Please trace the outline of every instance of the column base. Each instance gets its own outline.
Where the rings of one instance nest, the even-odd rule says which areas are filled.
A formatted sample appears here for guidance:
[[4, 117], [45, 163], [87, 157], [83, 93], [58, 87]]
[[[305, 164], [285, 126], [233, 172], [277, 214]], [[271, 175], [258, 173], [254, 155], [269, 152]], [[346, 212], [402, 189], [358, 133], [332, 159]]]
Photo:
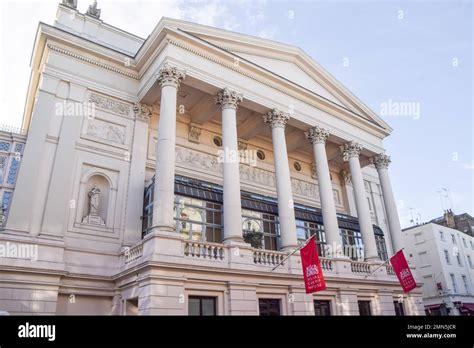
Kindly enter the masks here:
[[181, 234], [177, 233], [174, 227], [164, 226], [153, 226], [147, 234], [145, 235], [144, 240], [148, 239], [152, 236], [163, 236], [182, 239]]
[[250, 244], [245, 242], [243, 238], [235, 237], [231, 237], [223, 240], [223, 244], [232, 247], [242, 247], [251, 248], [251, 246]]

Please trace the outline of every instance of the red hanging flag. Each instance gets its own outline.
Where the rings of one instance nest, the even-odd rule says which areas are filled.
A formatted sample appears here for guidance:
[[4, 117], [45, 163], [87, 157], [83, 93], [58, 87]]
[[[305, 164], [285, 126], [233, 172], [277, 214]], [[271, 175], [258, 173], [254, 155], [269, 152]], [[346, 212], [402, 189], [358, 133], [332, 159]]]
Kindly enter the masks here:
[[300, 251], [301, 256], [303, 273], [304, 277], [306, 292], [307, 294], [319, 291], [325, 290], [326, 286], [323, 275], [318, 255], [314, 238], [311, 238], [308, 242]]
[[404, 255], [403, 250], [400, 250], [394, 255], [390, 258], [390, 262], [393, 267], [399, 281], [402, 287], [404, 292], [407, 293], [413, 289], [417, 286], [414, 278], [408, 265]]

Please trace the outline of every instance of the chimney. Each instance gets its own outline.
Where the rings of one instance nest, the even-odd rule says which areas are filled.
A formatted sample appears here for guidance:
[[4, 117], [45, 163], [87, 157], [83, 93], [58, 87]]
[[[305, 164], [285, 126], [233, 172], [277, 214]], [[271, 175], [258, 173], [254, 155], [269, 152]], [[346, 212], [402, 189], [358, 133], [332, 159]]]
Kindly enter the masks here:
[[456, 228], [456, 224], [455, 222], [454, 215], [451, 209], [447, 209], [445, 213], [446, 226], [450, 228]]

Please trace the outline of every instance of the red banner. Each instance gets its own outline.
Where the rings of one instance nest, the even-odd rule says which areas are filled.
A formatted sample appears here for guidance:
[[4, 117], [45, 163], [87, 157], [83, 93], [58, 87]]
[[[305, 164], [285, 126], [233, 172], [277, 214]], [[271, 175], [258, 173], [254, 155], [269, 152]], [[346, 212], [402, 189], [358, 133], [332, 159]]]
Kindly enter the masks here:
[[393, 267], [399, 281], [402, 287], [404, 292], [407, 293], [416, 287], [416, 283], [414, 278], [408, 265], [402, 250], [399, 250], [395, 255], [390, 258], [390, 262]]
[[300, 251], [301, 256], [303, 273], [304, 277], [306, 292], [307, 294], [319, 291], [325, 290], [326, 286], [323, 275], [318, 255], [314, 238], [311, 238], [306, 245]]

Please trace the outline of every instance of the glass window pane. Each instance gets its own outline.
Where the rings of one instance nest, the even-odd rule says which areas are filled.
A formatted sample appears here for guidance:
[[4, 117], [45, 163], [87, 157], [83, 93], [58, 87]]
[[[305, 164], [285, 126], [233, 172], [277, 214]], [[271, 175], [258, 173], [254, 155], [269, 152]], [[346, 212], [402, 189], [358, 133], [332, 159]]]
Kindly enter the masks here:
[[202, 315], [205, 316], [211, 316], [215, 315], [215, 299], [213, 298], [203, 298], [202, 301]]
[[189, 315], [192, 316], [199, 316], [200, 314], [200, 300], [197, 298], [189, 298], [188, 311]]

